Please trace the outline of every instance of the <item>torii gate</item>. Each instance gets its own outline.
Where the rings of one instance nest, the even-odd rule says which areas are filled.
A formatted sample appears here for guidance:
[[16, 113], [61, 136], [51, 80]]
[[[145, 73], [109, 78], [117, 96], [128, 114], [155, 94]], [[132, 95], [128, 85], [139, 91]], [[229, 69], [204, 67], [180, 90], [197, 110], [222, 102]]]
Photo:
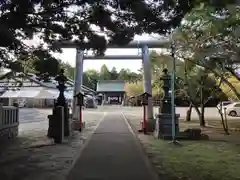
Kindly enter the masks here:
[[[76, 67], [75, 74], [74, 93], [74, 97], [77, 93], [81, 92], [81, 88], [83, 75], [83, 64], [84, 60], [90, 59], [94, 60], [99, 59], [123, 60], [125, 59], [137, 60], [142, 59], [143, 69], [144, 73], [143, 74], [144, 87], [144, 91], [152, 95], [151, 78], [151, 68], [149, 58], [149, 48], [169, 48], [170, 42], [169, 40], [163, 39], [164, 40], [160, 40], [138, 41], [133, 41], [128, 44], [124, 46], [120, 46], [109, 44], [107, 45], [107, 49], [114, 49], [118, 48], [125, 49], [133, 49], [133, 48], [137, 49], [141, 48], [141, 56], [137, 55], [117, 55], [97, 56], [99, 57], [93, 56], [85, 56], [85, 53], [83, 48], [76, 43], [67, 41], [63, 42], [57, 42], [56, 41], [55, 46], [62, 48], [75, 48], [76, 50]], [[153, 109], [152, 98], [149, 98], [147, 113], [148, 120], [154, 119], [153, 118]], [[77, 111], [76, 101], [74, 99], [73, 106], [73, 120], [77, 119], [78, 114]]]

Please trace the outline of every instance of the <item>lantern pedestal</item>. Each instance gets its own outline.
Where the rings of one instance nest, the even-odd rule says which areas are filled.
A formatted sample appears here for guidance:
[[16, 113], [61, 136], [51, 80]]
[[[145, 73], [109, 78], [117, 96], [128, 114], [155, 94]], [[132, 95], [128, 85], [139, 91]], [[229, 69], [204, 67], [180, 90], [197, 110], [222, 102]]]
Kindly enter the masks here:
[[[172, 138], [172, 115], [170, 114], [157, 114], [156, 117], [156, 123], [155, 128], [154, 135], [156, 138], [160, 138], [166, 140], [171, 140]], [[175, 116], [175, 131], [178, 136], [179, 130], [179, 118], [180, 116], [181, 115], [177, 114]]]

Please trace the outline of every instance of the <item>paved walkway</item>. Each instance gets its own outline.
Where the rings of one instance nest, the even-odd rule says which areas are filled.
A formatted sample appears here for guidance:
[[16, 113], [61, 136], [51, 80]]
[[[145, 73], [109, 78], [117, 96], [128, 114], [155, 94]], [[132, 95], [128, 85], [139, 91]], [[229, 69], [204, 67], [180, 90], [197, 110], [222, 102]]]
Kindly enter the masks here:
[[133, 134], [130, 130], [122, 114], [120, 113], [115, 114], [111, 113], [106, 115], [101, 123], [92, 136], [88, 144], [87, 144], [72, 170], [70, 172], [67, 179], [70, 180], [154, 180], [154, 174], [151, 169], [148, 161], [144, 155], [141, 148]]

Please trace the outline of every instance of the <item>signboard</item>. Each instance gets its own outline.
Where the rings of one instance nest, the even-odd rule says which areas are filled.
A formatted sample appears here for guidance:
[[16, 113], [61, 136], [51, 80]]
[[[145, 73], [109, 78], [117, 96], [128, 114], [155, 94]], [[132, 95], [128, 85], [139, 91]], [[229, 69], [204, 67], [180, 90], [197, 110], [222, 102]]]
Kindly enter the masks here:
[[83, 106], [84, 104], [84, 96], [80, 91], [78, 94], [73, 97], [77, 98], [77, 105], [79, 106]]

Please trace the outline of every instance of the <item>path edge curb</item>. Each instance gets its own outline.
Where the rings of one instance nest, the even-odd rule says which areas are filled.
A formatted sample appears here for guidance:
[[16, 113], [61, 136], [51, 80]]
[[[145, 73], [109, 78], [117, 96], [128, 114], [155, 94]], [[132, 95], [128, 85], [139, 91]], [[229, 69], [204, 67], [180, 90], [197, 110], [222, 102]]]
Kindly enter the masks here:
[[77, 161], [81, 156], [84, 149], [86, 148], [90, 141], [93, 135], [99, 126], [100, 124], [104, 119], [107, 113], [105, 111], [103, 115], [104, 116], [102, 116], [97, 124], [94, 128], [91, 134], [87, 137], [85, 142], [82, 147], [82, 148], [79, 149], [78, 153], [74, 159], [72, 164], [71, 165], [68, 169], [65, 177], [65, 180], [67, 179], [71, 171], [74, 167]]
[[128, 127], [128, 128], [133, 136], [134, 138], [135, 144], [137, 145], [138, 149], [142, 156], [145, 164], [149, 171], [152, 177], [152, 180], [160, 180], [160, 178], [155, 167], [154, 166], [151, 162], [148, 156], [147, 152], [143, 146], [143, 145], [140, 140], [135, 129], [131, 126], [131, 124], [122, 111], [121, 114]]

